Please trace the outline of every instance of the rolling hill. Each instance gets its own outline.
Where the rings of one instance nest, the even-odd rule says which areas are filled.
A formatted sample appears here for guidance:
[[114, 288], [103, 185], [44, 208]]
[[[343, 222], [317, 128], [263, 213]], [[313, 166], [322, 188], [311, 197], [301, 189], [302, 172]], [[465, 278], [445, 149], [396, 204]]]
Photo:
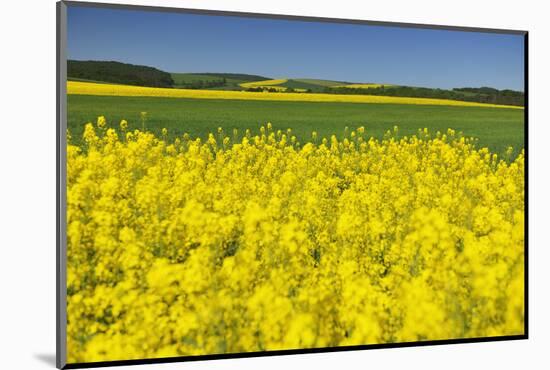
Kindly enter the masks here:
[[241, 83], [240, 86], [245, 89], [259, 89], [279, 91], [296, 92], [323, 92], [327, 87], [331, 87], [348, 83], [344, 82], [316, 79], [271, 79], [267, 80], [263, 80], [245, 83]]
[[214, 73], [210, 72], [196, 73], [168, 73], [152, 67], [109, 61], [80, 61], [68, 60], [68, 79], [74, 81], [109, 83], [150, 87], [165, 87], [182, 89], [245, 91], [258, 92], [313, 93], [355, 95], [370, 95], [400, 97], [445, 99], [493, 104], [522, 106], [524, 102], [524, 94], [518, 91], [506, 90], [499, 90], [489, 87], [444, 89], [383, 84], [375, 82], [340, 81], [308, 78], [275, 78], [258, 75], [239, 73]]
[[301, 78], [299, 79], [294, 79], [294, 81], [305, 83], [318, 86], [327, 87], [335, 86], [340, 85], [344, 85], [349, 84], [349, 82], [339, 81], [328, 80], [318, 79]]
[[201, 88], [225, 90], [242, 90], [240, 84], [244, 83], [264, 80], [268, 80], [270, 78], [256, 75], [229, 73], [171, 73], [172, 78], [174, 81], [174, 87], [179, 88]]
[[174, 82], [170, 74], [155, 68], [147, 66], [124, 63], [113, 61], [87, 61], [67, 60], [67, 74], [69, 79], [99, 82], [106, 82], [138, 86], [157, 87], [169, 87], [173, 86]]

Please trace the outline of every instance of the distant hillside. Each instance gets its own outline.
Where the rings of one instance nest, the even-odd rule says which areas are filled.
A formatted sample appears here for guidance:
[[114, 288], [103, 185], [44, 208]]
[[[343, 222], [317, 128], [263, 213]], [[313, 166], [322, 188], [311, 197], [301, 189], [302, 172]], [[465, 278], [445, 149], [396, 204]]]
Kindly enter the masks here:
[[254, 81], [270, 79], [267, 77], [256, 75], [247, 74], [227, 73], [200, 73], [203, 75], [212, 76], [236, 80], [249, 81]]
[[346, 84], [346, 82], [316, 79], [281, 79], [273, 80], [267, 79], [269, 80], [263, 80], [244, 83], [239, 84], [241, 87], [249, 91], [274, 91], [297, 92], [322, 92], [327, 87], [334, 86], [342, 84]]
[[377, 83], [351, 82], [305, 78], [290, 79], [286, 78], [275, 79], [268, 77], [250, 74], [234, 73], [214, 73], [210, 72], [196, 73], [168, 73], [152, 67], [122, 63], [113, 61], [82, 61], [68, 60], [68, 80], [114, 83], [130, 85], [157, 87], [170, 87], [184, 89], [228, 90], [298, 93], [317, 93], [359, 95], [373, 95], [403, 97], [434, 98], [494, 104], [524, 106], [524, 92], [509, 90], [500, 90], [488, 87], [473, 88], [469, 87], [449, 89], [444, 89], [404, 86]]
[[523, 106], [524, 102], [524, 96], [522, 92], [507, 90], [499, 90], [487, 87], [475, 88], [456, 88], [451, 90], [432, 88], [394, 85], [390, 84], [349, 82], [315, 79], [290, 79], [286, 78], [272, 79], [261, 76], [238, 74], [214, 73], [184, 73], [176, 74], [171, 74], [176, 82], [175, 87], [184, 88], [226, 90], [242, 90], [254, 92], [299, 92], [357, 95], [373, 95], [403, 97], [435, 98], [495, 104]]
[[237, 90], [279, 92], [322, 92], [326, 87], [340, 85], [348, 84], [347, 82], [315, 79], [273, 79], [263, 76], [245, 74], [225, 73], [171, 73], [172, 77], [175, 82], [174, 87], [178, 88], [197, 89], [226, 90]]
[[397, 85], [388, 84], [372, 83], [356, 83], [352, 84], [348, 84], [332, 86], [330, 87], [341, 88], [339, 87], [348, 88], [364, 89], [377, 88], [385, 88], [396, 87]]
[[457, 92], [465, 95], [466, 96], [480, 96], [484, 100], [489, 103], [502, 104], [519, 105], [523, 106], [525, 98], [523, 92], [508, 89], [500, 90], [488, 87], [473, 88], [469, 87], [463, 88], [454, 88], [452, 92]]
[[152, 67], [124, 63], [112, 61], [83, 61], [69, 60], [67, 63], [67, 75], [69, 79], [98, 81], [122, 84], [131, 85], [155, 87], [172, 87], [174, 82], [170, 74]]
[[245, 89], [251, 91], [264, 91], [262, 90], [271, 91], [286, 91], [287, 87], [283, 85], [289, 81], [286, 79], [267, 79], [269, 80], [264, 80], [252, 82], [241, 83], [240, 86]]
[[255, 75], [229, 73], [171, 73], [172, 78], [174, 81], [174, 87], [180, 88], [197, 89], [211, 89], [234, 90], [241, 90], [240, 84], [243, 83], [270, 79], [267, 77]]
[[451, 90], [434, 88], [404, 86], [388, 85], [381, 85], [377, 87], [361, 88], [346, 86], [334, 86], [325, 88], [324, 93], [352, 95], [356, 94], [363, 95], [373, 95], [403, 97], [432, 98], [445, 99], [493, 104], [523, 106], [524, 104], [524, 92], [508, 90], [500, 90], [486, 87], [478, 88], [456, 88]]
[[350, 84], [349, 82], [339, 81], [328, 80], [316, 79], [309, 79], [306, 78], [302, 79], [293, 79], [293, 82], [294, 81], [320, 86], [327, 87], [331, 86], [344, 85]]

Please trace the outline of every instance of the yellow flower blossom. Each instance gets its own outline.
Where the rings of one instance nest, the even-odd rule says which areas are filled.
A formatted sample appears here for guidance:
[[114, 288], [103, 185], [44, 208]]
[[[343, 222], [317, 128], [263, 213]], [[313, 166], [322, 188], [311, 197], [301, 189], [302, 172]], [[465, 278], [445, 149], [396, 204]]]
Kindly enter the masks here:
[[[209, 99], [254, 100], [333, 102], [368, 103], [393, 104], [437, 105], [456, 106], [487, 107], [509, 109], [523, 109], [523, 107], [443, 99], [429, 98], [396, 97], [390, 96], [364, 95], [356, 94], [352, 95], [340, 94], [292, 92], [277, 92], [267, 93], [261, 92], [239, 91], [207, 90], [162, 88], [122, 85], [73, 81], [67, 81], [67, 94], [86, 95], [117, 96], [142, 96], [184, 98]], [[262, 87], [284, 91], [285, 87], [265, 84], [257, 87]], [[281, 80], [274, 80], [282, 84]]]
[[418, 135], [400, 138], [391, 135], [381, 140], [364, 137], [365, 127], [339, 140], [336, 136], [299, 145], [291, 130], [274, 133], [269, 122], [263, 135], [233, 133], [233, 138], [211, 134], [205, 142], [186, 135], [169, 142], [163, 129], [161, 138], [139, 129], [120, 135], [100, 117], [96, 125], [86, 124], [81, 148], [69, 143], [67, 150], [67, 321], [68, 363], [118, 360], [443, 339], [524, 334], [524, 153], [504, 161], [451, 130], [439, 136], [422, 129]]

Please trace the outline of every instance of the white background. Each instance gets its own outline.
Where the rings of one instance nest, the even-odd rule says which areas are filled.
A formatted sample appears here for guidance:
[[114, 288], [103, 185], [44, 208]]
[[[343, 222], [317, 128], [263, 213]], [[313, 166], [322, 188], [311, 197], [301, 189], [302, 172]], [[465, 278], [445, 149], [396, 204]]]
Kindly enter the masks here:
[[[0, 14], [0, 96], [0, 280], [0, 369], [53, 368], [55, 349], [55, 141], [55, 0], [12, 0], [3, 2]], [[180, 7], [404, 22], [529, 30], [530, 107], [529, 220], [530, 339], [526, 341], [501, 342], [271, 357], [141, 366], [132, 369], [279, 369], [315, 368], [324, 369], [394, 368], [421, 369], [535, 369], [550, 368], [548, 353], [550, 349], [550, 292], [548, 288], [550, 265], [548, 215], [547, 211], [550, 185], [548, 171], [550, 124], [548, 113], [550, 95], [549, 24], [543, 1], [471, 0], [449, 1], [406, 0], [362, 1], [341, 0], [335, 1], [273, 0], [269, 1], [237, 0], [200, 0], [126, 0], [133, 4]]]

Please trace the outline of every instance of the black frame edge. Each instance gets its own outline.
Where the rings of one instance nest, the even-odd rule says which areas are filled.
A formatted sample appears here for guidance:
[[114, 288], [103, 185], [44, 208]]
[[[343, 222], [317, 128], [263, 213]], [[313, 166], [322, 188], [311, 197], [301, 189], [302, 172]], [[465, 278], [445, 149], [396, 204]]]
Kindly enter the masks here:
[[59, 141], [60, 131], [60, 124], [59, 126], [60, 114], [59, 110], [60, 104], [60, 47], [59, 43], [60, 37], [60, 33], [61, 3], [57, 2], [56, 5], [56, 367], [61, 368], [65, 365], [60, 361], [61, 357], [61, 350], [60, 346], [61, 342], [61, 327], [62, 325], [60, 315], [60, 276], [59, 272], [60, 268], [60, 237], [59, 233], [60, 227], [59, 191], [60, 171], [58, 164], [60, 160], [60, 145]]
[[56, 176], [56, 276], [56, 368], [63, 369], [67, 365], [66, 327], [66, 184], [66, 133], [64, 129], [66, 125], [66, 47], [67, 25], [67, 6], [64, 1], [58, 1], [56, 5]]
[[71, 0], [62, 0], [68, 6], [73, 6], [103, 8], [126, 10], [149, 11], [176, 13], [182, 13], [202, 15], [228, 16], [287, 20], [317, 22], [323, 22], [353, 24], [391, 27], [414, 28], [456, 31], [493, 33], [523, 35], [527, 33], [527, 30], [504, 29], [500, 29], [477, 27], [466, 27], [447, 25], [442, 25], [388, 21], [361, 20], [357, 19], [341, 18], [332, 18], [316, 16], [305, 16], [286, 14], [255, 13], [238, 11], [214, 10], [194, 8], [182, 8], [163, 6], [141, 5], [137, 5], [114, 3], [88, 2]]
[[511, 336], [504, 336], [454, 339], [413, 342], [389, 343], [372, 344], [368, 345], [348, 346], [317, 348], [282, 350], [255, 352], [231, 353], [202, 355], [143, 359], [106, 361], [82, 363], [70, 363], [65, 365], [62, 369], [72, 369], [139, 365], [172, 363], [198, 361], [203, 361], [244, 358], [265, 357], [288, 355], [343, 352], [391, 348], [421, 347], [439, 345], [462, 344], [472, 344], [476, 343], [521, 340], [528, 339], [526, 335], [513, 335]]
[[524, 275], [523, 280], [524, 286], [523, 290], [524, 294], [524, 302], [523, 304], [525, 316], [523, 321], [525, 337], [529, 338], [529, 32], [525, 32], [523, 39], [523, 55], [524, 59], [523, 66], [524, 78], [523, 76], [525, 102], [523, 108], [523, 119], [524, 141], [523, 145], [524, 151], [525, 170], [524, 199], [524, 222], [523, 226], [524, 232], [524, 247], [523, 251], [524, 265]]

